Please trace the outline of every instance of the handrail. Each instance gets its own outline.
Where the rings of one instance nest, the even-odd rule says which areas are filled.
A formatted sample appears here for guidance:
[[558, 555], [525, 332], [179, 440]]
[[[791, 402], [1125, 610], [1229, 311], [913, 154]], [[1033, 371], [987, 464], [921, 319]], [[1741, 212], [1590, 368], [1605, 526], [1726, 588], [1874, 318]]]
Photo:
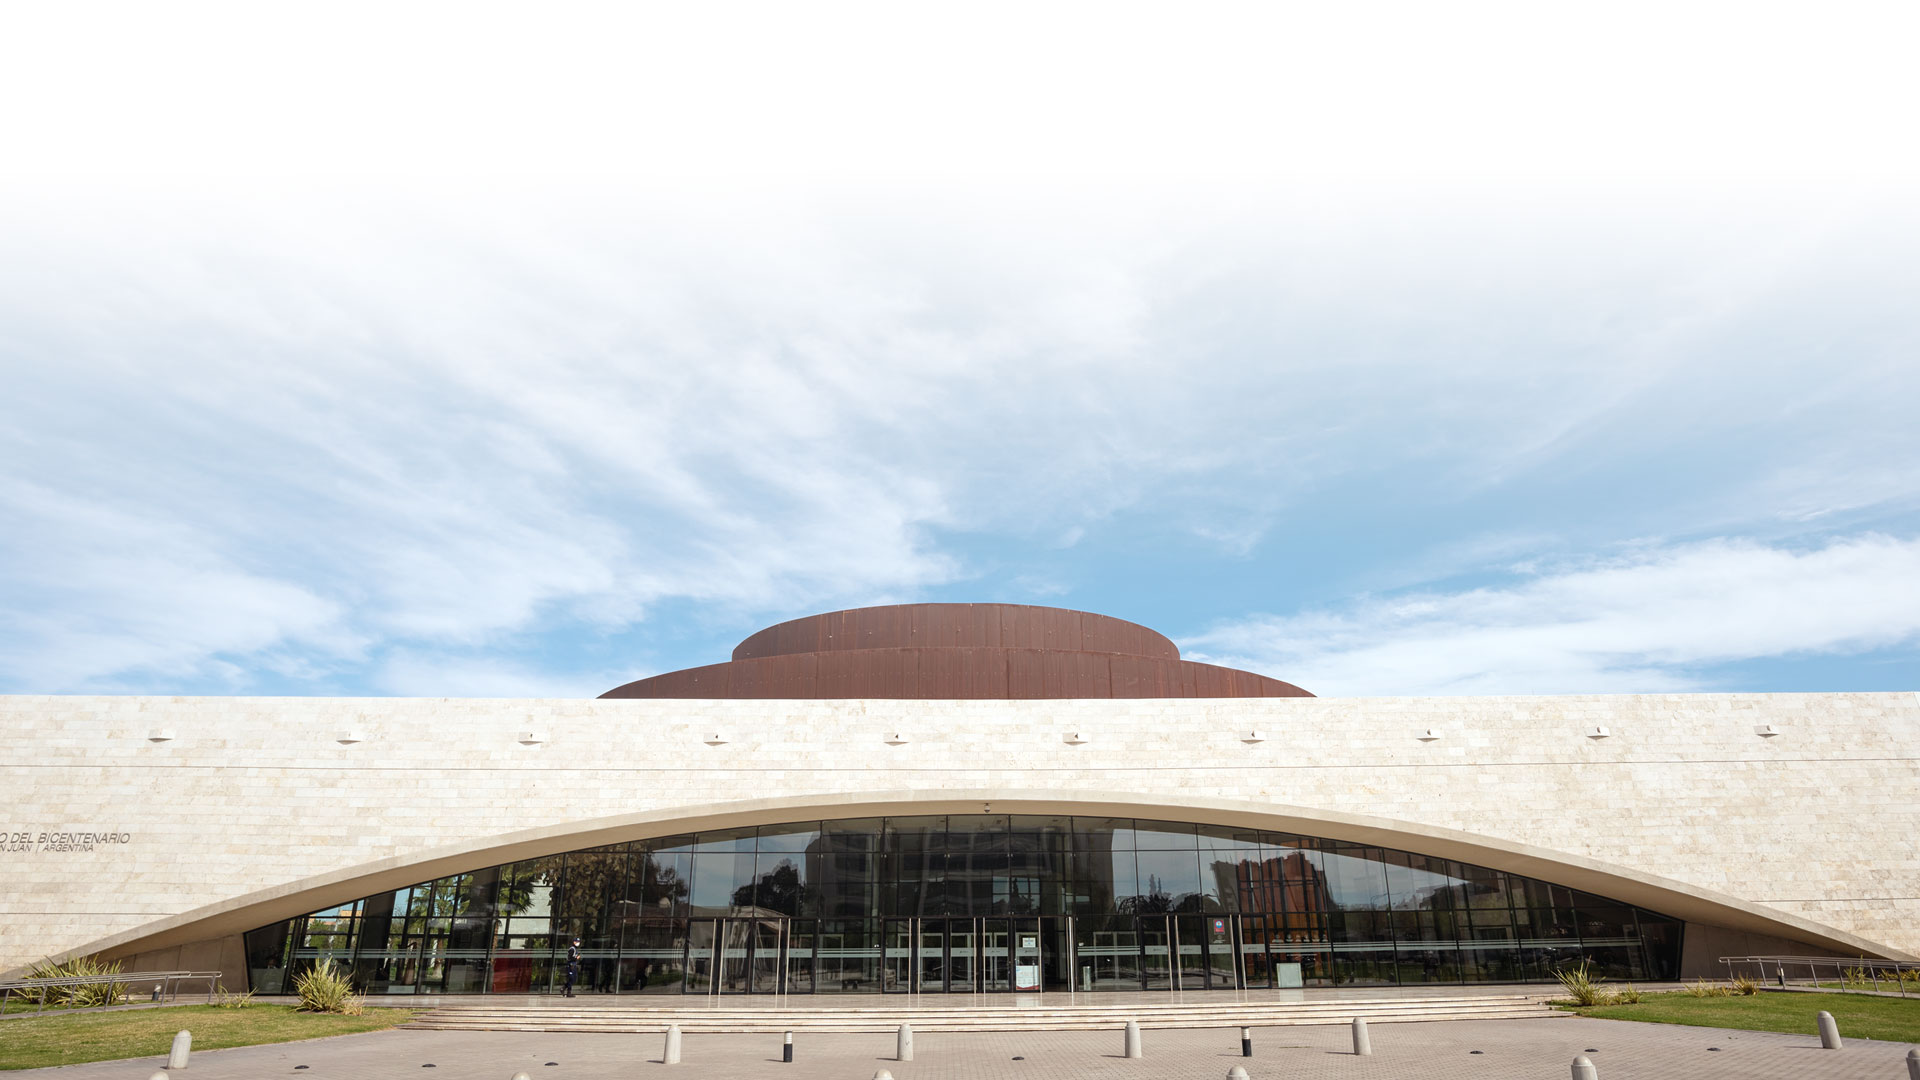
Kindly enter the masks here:
[[208, 1002], [212, 1000], [222, 972], [182, 971], [121, 972], [95, 975], [34, 978], [0, 981], [0, 1009], [16, 990], [25, 995], [39, 990], [36, 1012], [44, 1010], [48, 996], [45, 991], [62, 987], [153, 983], [157, 1000], [177, 1000], [181, 982], [206, 980]]
[[[1897, 992], [1900, 996], [1920, 995], [1920, 961], [1903, 961], [1849, 957], [1774, 955], [1719, 957], [1720, 962], [1727, 965], [1729, 980], [1750, 966], [1756, 970], [1761, 981], [1774, 981], [1783, 989], [1790, 988], [1795, 981], [1803, 982], [1811, 989], [1828, 989], [1820, 973], [1824, 969], [1832, 971], [1827, 980], [1840, 983], [1839, 989]], [[1884, 991], [1881, 986], [1883, 980], [1890, 985]]]

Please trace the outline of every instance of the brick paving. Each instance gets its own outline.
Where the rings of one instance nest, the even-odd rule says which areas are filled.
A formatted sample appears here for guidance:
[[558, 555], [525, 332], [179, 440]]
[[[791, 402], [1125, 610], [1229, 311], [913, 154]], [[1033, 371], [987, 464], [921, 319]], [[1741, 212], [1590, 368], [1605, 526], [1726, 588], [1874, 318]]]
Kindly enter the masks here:
[[[1346, 1025], [1255, 1029], [1255, 1058], [1240, 1058], [1237, 1029], [1147, 1031], [1143, 1061], [1121, 1058], [1121, 1032], [1011, 1032], [916, 1035], [916, 1061], [895, 1062], [891, 1035], [818, 1034], [796, 1039], [796, 1063], [781, 1063], [779, 1035], [686, 1035], [681, 1065], [661, 1065], [659, 1035], [540, 1034], [396, 1030], [297, 1043], [197, 1052], [176, 1080], [506, 1080], [522, 1069], [536, 1080], [609, 1080], [649, 1076], [776, 1080], [870, 1080], [881, 1068], [903, 1080], [1222, 1080], [1233, 1065], [1244, 1065], [1253, 1080], [1565, 1080], [1573, 1056], [1587, 1051], [1605, 1080], [1904, 1080], [1906, 1044], [1851, 1039], [1841, 1051], [1823, 1051], [1813, 1037], [1567, 1017], [1551, 1019], [1388, 1024], [1372, 1026], [1373, 1057], [1353, 1057]], [[149, 1058], [19, 1072], [68, 1080], [145, 1080], [165, 1059]]]

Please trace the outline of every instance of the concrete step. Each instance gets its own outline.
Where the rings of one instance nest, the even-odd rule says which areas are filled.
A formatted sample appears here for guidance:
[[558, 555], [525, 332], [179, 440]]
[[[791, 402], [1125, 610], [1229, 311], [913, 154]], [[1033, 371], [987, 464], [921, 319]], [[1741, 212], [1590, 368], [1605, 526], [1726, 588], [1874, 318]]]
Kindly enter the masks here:
[[[457, 1025], [417, 1022], [406, 1026], [419, 1030], [545, 1032], [549, 1033], [658, 1034], [665, 1030], [665, 1024], [633, 1024], [611, 1023], [571, 1025], [512, 1023]], [[1066, 1021], [1009, 1021], [965, 1023], [931, 1021], [913, 1024], [915, 1032], [948, 1033], [1033, 1030], [1042, 1031], [1119, 1031], [1124, 1022]], [[693, 1023], [680, 1025], [684, 1033], [762, 1033], [776, 1035], [786, 1030], [801, 1033], [893, 1033], [898, 1024], [866, 1023], [844, 1023], [828, 1025], [773, 1024], [759, 1023]], [[1350, 1021], [1344, 1018], [1304, 1017], [1300, 1018], [1247, 1018], [1243, 1020], [1141, 1020], [1142, 1029], [1186, 1029], [1256, 1027], [1262, 1028], [1339, 1025]], [[1573, 1015], [1551, 1010], [1506, 1010], [1495, 1012], [1451, 1012], [1412, 1014], [1379, 1014], [1367, 1017], [1370, 1024], [1507, 1019], [1538, 1019]]]
[[851, 1014], [982, 1015], [998, 1013], [1083, 1015], [1188, 1012], [1237, 1012], [1266, 1009], [1301, 1011], [1425, 1005], [1473, 1006], [1541, 1002], [1549, 995], [1519, 995], [1460, 997], [1418, 997], [1334, 999], [1291, 1001], [1231, 1000], [1219, 1001], [1153, 1002], [1137, 1000], [1116, 1004], [988, 1004], [957, 1006], [877, 999], [871, 1004], [830, 1007], [803, 1005], [770, 1005], [751, 1007], [733, 1007], [702, 1004], [616, 1005], [586, 1004], [441, 1004], [433, 1011], [444, 1014], [507, 1014], [561, 1016], [652, 1015], [728, 1017], [765, 1015], [834, 1017]]
[[1131, 1018], [1146, 1028], [1270, 1027], [1345, 1023], [1360, 1015], [1375, 1023], [1476, 1019], [1536, 1018], [1567, 1015], [1546, 1005], [1544, 996], [1518, 995], [1361, 1001], [1255, 1002], [1043, 1008], [891, 1008], [877, 1004], [873, 1009], [726, 1009], [683, 1007], [442, 1006], [418, 1017], [405, 1026], [416, 1029], [551, 1032], [657, 1033], [676, 1023], [687, 1033], [870, 1032], [891, 1032], [901, 1023], [911, 1023], [917, 1031], [940, 1032], [1024, 1030], [1101, 1030], [1118, 1028]]
[[1467, 1005], [1548, 1000], [1557, 995], [1546, 992], [1521, 992], [1506, 994], [1347, 997], [1286, 1000], [1236, 998], [1231, 996], [1174, 998], [1137, 995], [1121, 1001], [1086, 1001], [1046, 1003], [991, 997], [959, 998], [948, 996], [930, 999], [887, 996], [831, 999], [836, 1004], [818, 1004], [816, 999], [789, 997], [776, 1004], [766, 998], [742, 999], [685, 998], [673, 996], [618, 1000], [601, 998], [559, 999], [471, 998], [442, 1002], [432, 1007], [441, 1012], [507, 1012], [588, 1015], [641, 1013], [731, 1015], [777, 1014], [786, 1015], [837, 1015], [849, 1013], [961, 1013], [1054, 1011], [1081, 1014], [1100, 1012], [1122, 1013], [1207, 1010], [1235, 1011], [1253, 1008], [1307, 1009], [1442, 1003]]
[[728, 1018], [775, 1017], [802, 1018], [842, 1018], [850, 1015], [981, 1016], [997, 1015], [1126, 1016], [1174, 1014], [1203, 1015], [1272, 1011], [1301, 1013], [1423, 1007], [1467, 1008], [1539, 1004], [1546, 999], [1507, 998], [1464, 1001], [1453, 999], [1424, 999], [1388, 1002], [1268, 1003], [1260, 1002], [1214, 1007], [1153, 1006], [1144, 1004], [1117, 1008], [1077, 1008], [1072, 1006], [962, 1009], [936, 1008], [849, 1008], [822, 1010], [774, 1008], [748, 1009], [654, 1009], [480, 1008], [440, 1007], [431, 1011], [437, 1015], [509, 1015], [561, 1017], [654, 1016]]
[[941, 1020], [1038, 1019], [1128, 1020], [1143, 1017], [1193, 1017], [1197, 1019], [1282, 1015], [1292, 1017], [1364, 1015], [1368, 1013], [1402, 1013], [1409, 1011], [1500, 1009], [1506, 1007], [1533, 1009], [1541, 1003], [1516, 998], [1511, 1001], [1394, 1001], [1385, 1004], [1350, 1001], [1328, 1005], [1243, 1005], [1237, 1009], [1026, 1009], [836, 1009], [827, 1013], [806, 1013], [784, 1009], [754, 1009], [750, 1011], [719, 1011], [715, 1009], [635, 1009], [593, 1009], [584, 1012], [567, 1009], [436, 1009], [430, 1016], [447, 1020], [585, 1020], [658, 1020], [662, 1022], [762, 1020], [788, 1022], [840, 1022], [854, 1016], [860, 1019], [917, 1019]]

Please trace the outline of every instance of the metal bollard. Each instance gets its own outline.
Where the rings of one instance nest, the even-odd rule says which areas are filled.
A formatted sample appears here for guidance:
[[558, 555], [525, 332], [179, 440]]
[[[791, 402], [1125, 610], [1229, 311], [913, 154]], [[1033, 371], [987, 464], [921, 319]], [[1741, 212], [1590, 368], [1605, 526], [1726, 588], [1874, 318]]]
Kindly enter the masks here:
[[1363, 1017], [1355, 1017], [1352, 1022], [1352, 1029], [1353, 1053], [1357, 1056], [1370, 1056], [1372, 1052], [1367, 1024]]
[[1830, 1013], [1825, 1011], [1819, 1011], [1817, 1018], [1817, 1023], [1822, 1049], [1837, 1050], [1842, 1048], [1842, 1043], [1836, 1022]]
[[666, 1032], [663, 1056], [663, 1064], [671, 1065], [680, 1063], [681, 1055], [682, 1033], [677, 1024], [670, 1024]]
[[910, 1023], [903, 1023], [898, 1026], [897, 1037], [896, 1060], [904, 1062], [913, 1060], [913, 1034]]
[[1573, 1059], [1571, 1070], [1571, 1080], [1598, 1080], [1598, 1074], [1595, 1066], [1586, 1056], [1582, 1055]]
[[788, 1063], [792, 1063], [794, 1059], [793, 1034], [791, 1030], [784, 1031], [783, 1050], [783, 1062]]
[[1140, 1029], [1137, 1021], [1130, 1020], [1126, 1022], [1124, 1033], [1124, 1057], [1130, 1059], [1140, 1059], [1144, 1057], [1142, 1047]]
[[190, 1030], [182, 1030], [174, 1037], [171, 1047], [167, 1066], [168, 1070], [187, 1069], [192, 1039]]
[[873, 1080], [895, 1080], [889, 1070], [881, 1069], [874, 1076]]
[[1227, 1080], [1249, 1080], [1249, 1075], [1244, 1067], [1236, 1065], [1230, 1069], [1227, 1075]]
[[1241, 1027], [1241, 1051], [1243, 1057], [1252, 1057], [1253, 1053], [1250, 1027]]
[[1910, 1049], [1905, 1059], [1908, 1072], [1909, 1080], [1920, 1080], [1920, 1049]]
[[169, 1080], [168, 1074], [164, 1071], [156, 1071], [149, 1076], [148, 1080]]
[[515, 1073], [511, 1080], [531, 1080], [531, 1076], [524, 1071]]

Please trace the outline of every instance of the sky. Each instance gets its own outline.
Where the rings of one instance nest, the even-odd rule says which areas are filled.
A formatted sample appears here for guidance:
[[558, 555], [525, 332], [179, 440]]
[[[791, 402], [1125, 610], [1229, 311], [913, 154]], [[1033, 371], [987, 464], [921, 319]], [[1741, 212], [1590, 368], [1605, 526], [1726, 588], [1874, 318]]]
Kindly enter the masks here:
[[1908, 133], [1920, 85], [1910, 4], [1526, 4], [853, 5], [32, 5], [6, 14], [0, 68], [0, 693], [589, 697], [648, 674], [720, 660], [755, 628], [817, 611], [918, 600], [1071, 606], [1148, 624], [1196, 659], [1264, 672], [1326, 695], [1920, 690], [1920, 145]]

